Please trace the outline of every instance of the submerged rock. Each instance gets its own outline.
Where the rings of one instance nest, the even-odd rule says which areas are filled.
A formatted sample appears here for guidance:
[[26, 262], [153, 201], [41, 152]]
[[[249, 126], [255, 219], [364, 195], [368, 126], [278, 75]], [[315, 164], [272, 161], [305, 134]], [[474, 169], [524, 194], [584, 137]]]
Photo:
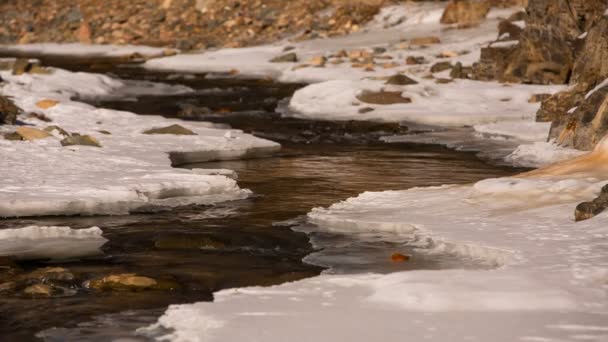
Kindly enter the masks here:
[[155, 242], [155, 248], [160, 249], [221, 249], [226, 247], [226, 243], [204, 236], [178, 236], [174, 237], [169, 237], [160, 239]]
[[356, 97], [361, 101], [366, 103], [383, 105], [400, 104], [406, 104], [412, 102], [410, 98], [402, 96], [402, 92], [398, 91], [382, 91], [376, 92], [368, 91], [364, 91]]
[[51, 297], [54, 291], [52, 286], [44, 284], [37, 284], [26, 287], [23, 291], [24, 294], [36, 297]]
[[184, 127], [177, 124], [176, 124], [165, 127], [151, 129], [143, 132], [143, 134], [164, 134], [185, 135], [197, 135], [194, 132]]
[[100, 291], [131, 291], [154, 290], [171, 290], [179, 288], [178, 284], [169, 280], [157, 280], [152, 278], [131, 273], [124, 274], [119, 274], [111, 275], [95, 280], [89, 281], [89, 288]]

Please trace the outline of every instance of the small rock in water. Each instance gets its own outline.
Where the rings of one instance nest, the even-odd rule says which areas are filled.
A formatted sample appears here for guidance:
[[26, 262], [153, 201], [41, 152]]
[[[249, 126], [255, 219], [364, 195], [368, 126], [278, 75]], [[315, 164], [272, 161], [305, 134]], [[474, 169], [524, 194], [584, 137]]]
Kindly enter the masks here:
[[409, 260], [410, 258], [410, 256], [399, 253], [395, 253], [391, 255], [391, 260], [394, 262], [404, 262]]
[[30, 118], [39, 120], [45, 122], [50, 122], [53, 120], [43, 114], [34, 112], [30, 112], [32, 113], [27, 114], [26, 118], [30, 119]]
[[594, 202], [583, 202], [576, 206], [575, 213], [575, 220], [576, 222], [590, 219], [594, 217], [603, 211], [607, 207], [599, 206]]
[[438, 37], [434, 36], [428, 36], [426, 37], [419, 37], [411, 39], [410, 42], [411, 45], [428, 45], [437, 44], [441, 43], [441, 41]]
[[315, 57], [309, 61], [309, 64], [315, 67], [324, 67], [327, 61], [327, 58], [324, 56], [318, 56], [316, 57]]
[[73, 134], [75, 135], [69, 136], [67, 137], [62, 140], [61, 141], [61, 145], [64, 146], [70, 146], [77, 145], [97, 147], [102, 147], [100, 143], [93, 137], [89, 135], [77, 135]]
[[373, 104], [387, 105], [396, 104], [406, 104], [412, 102], [410, 98], [404, 97], [402, 96], [402, 92], [398, 91], [393, 92], [391, 91], [382, 91], [376, 92], [368, 91], [364, 91], [359, 95], [358, 94], [357, 99], [363, 102]]
[[116, 274], [107, 276], [100, 279], [89, 281], [89, 288], [100, 291], [131, 291], [154, 290], [173, 290], [179, 288], [178, 284], [169, 280], [159, 280], [144, 276], [139, 275], [132, 273], [125, 274]]
[[275, 63], [293, 63], [298, 62], [298, 58], [296, 54], [297, 53], [287, 53], [289, 54], [282, 55], [274, 58], [270, 60], [270, 62]]
[[415, 65], [424, 64], [425, 62], [425, 61], [424, 57], [418, 56], [408, 56], [406, 59], [406, 64], [409, 65]]
[[358, 110], [358, 113], [363, 114], [368, 113], [374, 111], [374, 108], [368, 107], [363, 107]]
[[388, 79], [385, 84], [390, 85], [411, 85], [419, 83], [405, 75], [401, 74], [397, 74], [388, 78]]
[[34, 140], [43, 139], [51, 136], [51, 134], [42, 130], [30, 127], [18, 127], [15, 133], [19, 136], [20, 136], [22, 140], [32, 141]]
[[194, 132], [180, 125], [176, 124], [165, 127], [151, 129], [143, 132], [143, 134], [164, 134], [185, 135], [197, 135]]
[[30, 295], [36, 297], [49, 297], [51, 296], [53, 292], [53, 288], [51, 286], [44, 284], [36, 284], [28, 287], [23, 290], [23, 291], [26, 295]]
[[454, 68], [453, 67], [451, 63], [446, 61], [447, 62], [439, 62], [433, 65], [430, 70], [433, 73], [435, 73], [447, 70]]
[[0, 124], [14, 124], [16, 120], [17, 115], [21, 113], [21, 109], [14, 104], [12, 100], [4, 96], [0, 96]]

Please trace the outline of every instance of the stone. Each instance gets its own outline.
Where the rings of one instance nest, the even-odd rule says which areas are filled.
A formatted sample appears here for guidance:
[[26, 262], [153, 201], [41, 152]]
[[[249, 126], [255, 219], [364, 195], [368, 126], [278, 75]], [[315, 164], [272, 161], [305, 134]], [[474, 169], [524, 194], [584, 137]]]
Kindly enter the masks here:
[[424, 57], [418, 56], [408, 56], [406, 59], [406, 64], [409, 65], [414, 65], [423, 64], [426, 62]]
[[516, 50], [516, 46], [497, 47], [489, 46], [481, 49], [480, 60], [472, 65], [472, 78], [476, 80], [485, 81], [498, 80], [502, 80], [504, 74], [510, 57]]
[[86, 21], [83, 21], [80, 26], [77, 32], [77, 38], [80, 43], [87, 44], [91, 44], [92, 42], [92, 38], [91, 29], [89, 25]]
[[23, 290], [24, 294], [29, 295], [35, 297], [48, 297], [52, 296], [53, 290], [54, 289], [50, 286], [45, 284], [35, 284], [27, 287]]
[[499, 23], [498, 28], [498, 37], [502, 40], [519, 40], [520, 37], [523, 30], [521, 27], [508, 20], [504, 20]]
[[418, 84], [418, 82], [405, 75], [401, 74], [396, 74], [394, 75], [389, 77], [385, 83], [385, 84], [390, 85], [411, 85]]
[[404, 262], [409, 260], [410, 258], [410, 256], [399, 253], [393, 253], [391, 256], [391, 260], [394, 262]]
[[17, 288], [17, 284], [15, 282], [9, 281], [10, 282], [6, 282], [0, 283], [0, 294], [8, 292], [12, 292]]
[[11, 125], [15, 123], [17, 116], [21, 113], [21, 109], [15, 105], [11, 99], [7, 97], [0, 95], [0, 125], [5, 124], [9, 124]]
[[453, 81], [453, 79], [447, 78], [439, 78], [435, 80], [435, 83], [439, 84], [443, 84], [452, 83]]
[[13, 64], [12, 70], [12, 74], [15, 75], [21, 75], [30, 71], [32, 65], [29, 60], [30, 59], [24, 58], [18, 58]]
[[197, 135], [194, 132], [180, 125], [176, 124], [160, 128], [156, 128], [144, 131], [143, 134], [163, 134], [184, 135]]
[[58, 134], [66, 137], [71, 136], [71, 134], [60, 127], [56, 125], [50, 125], [52, 126], [48, 126], [43, 130], [49, 133], [53, 134], [53, 132], [57, 131]]
[[36, 102], [36, 106], [42, 109], [47, 109], [51, 108], [55, 106], [60, 102], [55, 100], [49, 99], [44, 99]]
[[296, 53], [287, 53], [289, 54], [282, 55], [274, 58], [270, 60], [270, 62], [275, 63], [294, 63], [298, 62], [298, 58]]
[[450, 77], [456, 79], [454, 78], [463, 79], [469, 79], [472, 73], [472, 68], [470, 67], [464, 67], [461, 62], [457, 62], [453, 67], [450, 73]]
[[451, 0], [448, 4], [445, 9], [440, 20], [440, 23], [445, 24], [468, 24], [477, 23], [486, 17], [490, 9], [490, 3], [487, 1], [459, 0]]
[[398, 104], [406, 104], [412, 102], [410, 98], [404, 97], [402, 96], [402, 92], [398, 91], [382, 91], [376, 92], [364, 90], [361, 94], [357, 96], [357, 99], [362, 102], [373, 104], [385, 105]]
[[374, 111], [374, 108], [370, 107], [362, 107], [364, 108], [360, 108], [358, 111], [359, 114], [364, 114]]
[[581, 202], [575, 209], [575, 221], [577, 222], [587, 220], [592, 218], [601, 213], [605, 208], [597, 205], [593, 202]]
[[324, 67], [327, 61], [327, 58], [324, 56], [319, 56], [312, 58], [309, 62], [309, 64], [315, 67]]
[[542, 93], [540, 94], [533, 94], [528, 100], [529, 103], [538, 103], [546, 100], [552, 96], [551, 94]]
[[31, 141], [37, 140], [39, 139], [43, 139], [51, 136], [51, 134], [42, 130], [40, 130], [35, 128], [29, 127], [22, 126], [24, 127], [19, 127], [17, 128], [15, 133], [20, 136], [22, 140]]
[[435, 73], [447, 70], [454, 68], [453, 67], [451, 63], [446, 61], [447, 62], [438, 62], [431, 66], [430, 71], [433, 73]]
[[171, 280], [161, 279], [156, 279], [131, 273], [126, 273], [124, 274], [115, 274], [106, 276], [100, 279], [91, 280], [88, 284], [88, 287], [97, 291], [133, 291], [156, 290], [174, 290], [180, 287], [177, 283]]
[[96, 147], [101, 148], [101, 145], [97, 139], [89, 135], [76, 135], [75, 134], [66, 137], [60, 142], [62, 146], [72, 146], [76, 145]]
[[45, 122], [50, 122], [53, 120], [41, 113], [33, 112], [27, 114], [26, 118], [31, 119], [36, 119]]
[[410, 42], [411, 45], [428, 45], [439, 44], [442, 42], [441, 41], [438, 37], [434, 36], [427, 36], [425, 37], [419, 37], [411, 39]]

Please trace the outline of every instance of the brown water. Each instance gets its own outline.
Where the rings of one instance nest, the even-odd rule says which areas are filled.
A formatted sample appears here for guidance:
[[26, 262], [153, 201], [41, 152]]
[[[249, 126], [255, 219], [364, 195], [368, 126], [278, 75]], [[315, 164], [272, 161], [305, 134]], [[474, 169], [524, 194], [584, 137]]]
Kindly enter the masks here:
[[[323, 268], [302, 262], [303, 258], [314, 251], [308, 240], [312, 238], [318, 246], [342, 246], [325, 255], [323, 264], [339, 272], [387, 272], [410, 269], [433, 269], [459, 267], [485, 267], [472, 261], [455, 259], [451, 256], [428, 257], [408, 247], [401, 241], [388, 241], [380, 236], [375, 240], [362, 242], [353, 237], [323, 233], [304, 234], [293, 231], [288, 224], [276, 224], [305, 215], [313, 207], [326, 206], [365, 191], [397, 190], [420, 186], [473, 182], [485, 178], [512, 175], [516, 170], [487, 165], [472, 154], [456, 152], [435, 146], [378, 143], [377, 137], [388, 131], [405, 128], [344, 123], [323, 123], [292, 119], [280, 119], [273, 110], [283, 97], [290, 95], [297, 86], [249, 81], [209, 80], [200, 75], [189, 77], [147, 72], [136, 69], [111, 69], [115, 74], [136, 79], [149, 79], [176, 84], [186, 84], [199, 90], [192, 95], [141, 97], [137, 101], [115, 98], [89, 100], [100, 106], [130, 110], [138, 113], [175, 116], [188, 102], [197, 114], [189, 119], [205, 119], [226, 124], [283, 142], [283, 152], [272, 158], [206, 163], [184, 167], [233, 169], [239, 174], [239, 186], [253, 190], [254, 195], [250, 198], [209, 207], [186, 207], [167, 212], [116, 217], [56, 217], [0, 220], [0, 229], [30, 225], [66, 225], [78, 227], [100, 226], [109, 242], [103, 247], [104, 256], [58, 264], [69, 269], [77, 276], [71, 296], [34, 300], [20, 296], [3, 296], [0, 306], [0, 340], [29, 340], [40, 330], [46, 330], [40, 337], [53, 341], [76, 340], [107, 341], [122, 337], [133, 337], [133, 330], [137, 327], [153, 323], [169, 304], [211, 300], [213, 291], [233, 287], [276, 284], [317, 275]], [[175, 291], [116, 292], [95, 293], [82, 286], [85, 281], [109, 274], [129, 272], [174, 281], [180, 285]], [[412, 254], [411, 262], [392, 264], [389, 256], [394, 252]], [[218, 241], [217, 249], [193, 248], [191, 241]], [[19, 263], [23, 273], [46, 265], [42, 262]], [[212, 88], [220, 89], [213, 94], [200, 90]]]

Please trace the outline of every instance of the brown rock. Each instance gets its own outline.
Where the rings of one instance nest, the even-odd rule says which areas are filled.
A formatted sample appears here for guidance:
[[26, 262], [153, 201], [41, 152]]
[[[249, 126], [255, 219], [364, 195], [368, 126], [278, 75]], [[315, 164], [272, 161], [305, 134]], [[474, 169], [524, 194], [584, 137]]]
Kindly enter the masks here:
[[391, 256], [391, 260], [394, 262], [404, 262], [409, 260], [410, 258], [410, 256], [399, 253], [393, 253]]
[[71, 136], [71, 134], [60, 127], [56, 125], [50, 125], [52, 126], [48, 126], [43, 130], [45, 131], [52, 134], [55, 131], [59, 132], [57, 133], [59, 134], [66, 137]]
[[405, 75], [401, 74], [395, 74], [397, 75], [390, 76], [387, 80], [385, 84], [390, 85], [409, 85], [418, 84], [418, 82], [412, 79]]
[[296, 53], [287, 53], [289, 54], [282, 55], [274, 58], [269, 61], [272, 63], [294, 63], [298, 62], [298, 58]]
[[424, 57], [408, 56], [406, 59], [406, 64], [409, 65], [413, 65], [424, 64], [425, 62], [425, 61]]
[[197, 135], [194, 132], [180, 125], [176, 124], [161, 128], [156, 128], [148, 130], [143, 132], [143, 134], [163, 134], [184, 135]]
[[410, 42], [411, 45], [430, 45], [437, 44], [441, 43], [441, 41], [438, 37], [434, 36], [427, 36], [425, 37], [419, 37], [411, 39]]
[[12, 100], [7, 97], [0, 95], [0, 125], [5, 124], [14, 124], [16, 120], [17, 116], [22, 110], [14, 104]]
[[486, 1], [458, 0], [451, 0], [445, 9], [440, 21], [443, 24], [465, 24], [476, 23], [485, 18], [490, 8], [490, 3]]
[[541, 93], [543, 94], [533, 94], [528, 100], [529, 103], [536, 103], [544, 101], [551, 97], [551, 94]]
[[431, 66], [430, 71], [433, 73], [435, 73], [443, 71], [452, 69], [453, 67], [451, 63], [446, 61], [447, 62], [438, 62]]
[[396, 91], [395, 92], [389, 91], [382, 91], [376, 92], [368, 91], [364, 91], [356, 97], [359, 100], [366, 103], [383, 105], [400, 104], [412, 103], [411, 98], [403, 97], [402, 92]]
[[23, 290], [24, 294], [36, 297], [48, 297], [52, 296], [53, 290], [51, 286], [43, 284], [36, 284], [28, 287]]
[[80, 26], [77, 33], [77, 38], [80, 43], [86, 44], [90, 44], [92, 43], [91, 34], [91, 30], [89, 24], [85, 21], [83, 21]]
[[43, 139], [51, 136], [49, 133], [35, 128], [29, 127], [18, 127], [15, 133], [20, 136], [23, 140], [31, 141], [41, 139]]
[[324, 67], [327, 61], [327, 58], [324, 56], [316, 56], [309, 61], [309, 64], [315, 67]]
[[55, 100], [49, 99], [44, 99], [37, 102], [36, 101], [36, 106], [42, 109], [47, 109], [51, 108], [55, 106], [60, 102]]

